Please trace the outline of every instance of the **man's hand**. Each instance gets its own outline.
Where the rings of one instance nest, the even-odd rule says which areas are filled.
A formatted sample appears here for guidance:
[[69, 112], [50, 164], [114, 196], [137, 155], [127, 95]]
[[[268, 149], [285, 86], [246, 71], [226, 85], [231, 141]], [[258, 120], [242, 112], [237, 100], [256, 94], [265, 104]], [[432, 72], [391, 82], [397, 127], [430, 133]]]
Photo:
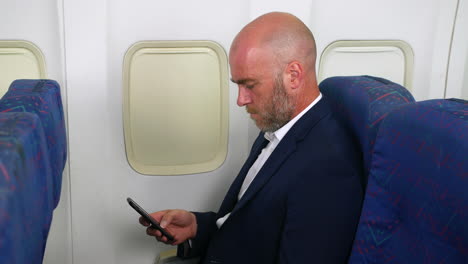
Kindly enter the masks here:
[[197, 227], [196, 218], [194, 214], [190, 212], [183, 210], [165, 210], [150, 214], [155, 220], [159, 222], [161, 227], [165, 229], [174, 237], [174, 241], [168, 241], [167, 237], [163, 236], [160, 231], [150, 227], [150, 223], [149, 223], [142, 217], [139, 218], [139, 222], [143, 225], [148, 227], [147, 230], [147, 234], [151, 236], [155, 236], [157, 240], [167, 244], [176, 245], [182, 243], [188, 239], [195, 237], [197, 231]]

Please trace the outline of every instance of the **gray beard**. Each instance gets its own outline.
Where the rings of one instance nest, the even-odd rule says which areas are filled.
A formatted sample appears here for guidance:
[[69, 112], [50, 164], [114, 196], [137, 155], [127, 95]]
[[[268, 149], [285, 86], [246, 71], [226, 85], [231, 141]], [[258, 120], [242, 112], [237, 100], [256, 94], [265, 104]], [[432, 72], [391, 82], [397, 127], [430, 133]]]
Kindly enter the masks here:
[[260, 113], [264, 124], [257, 124], [260, 130], [264, 132], [273, 132], [277, 130], [283, 126], [291, 120], [293, 115], [294, 109], [295, 100], [290, 96], [286, 93], [284, 85], [280, 76], [275, 79], [275, 84], [273, 92], [271, 99], [271, 105], [268, 106], [264, 113]]

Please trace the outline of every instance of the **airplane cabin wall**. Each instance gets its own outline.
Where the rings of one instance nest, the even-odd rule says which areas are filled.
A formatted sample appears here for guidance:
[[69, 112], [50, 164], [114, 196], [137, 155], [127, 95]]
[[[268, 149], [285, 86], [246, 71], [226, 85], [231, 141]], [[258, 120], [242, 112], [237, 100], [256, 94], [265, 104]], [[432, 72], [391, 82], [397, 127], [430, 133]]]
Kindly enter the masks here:
[[[170, 248], [145, 235], [145, 229], [138, 224], [138, 215], [126, 204], [125, 197], [132, 197], [149, 212], [169, 208], [182, 208], [190, 210], [217, 210], [228, 188], [248, 154], [250, 146], [259, 131], [243, 110], [236, 105], [237, 87], [230, 82], [229, 99], [229, 145], [226, 161], [215, 171], [193, 175], [171, 176], [146, 176], [135, 172], [127, 162], [124, 143], [122, 109], [122, 68], [125, 52], [135, 42], [145, 40], [209, 40], [217, 42], [228, 52], [233, 37], [248, 22], [259, 15], [271, 11], [284, 11], [293, 13], [303, 20], [315, 34], [319, 56], [326, 46], [337, 40], [404, 40], [412, 46], [414, 53], [413, 93], [417, 100], [441, 98], [446, 94], [455, 97], [461, 97], [463, 89], [466, 97], [468, 75], [467, 64], [468, 57], [466, 33], [467, 17], [467, 0], [398, 0], [392, 1], [376, 0], [251, 0], [229, 1], [205, 0], [193, 1], [109, 0], [44, 0], [38, 1], [16, 0], [2, 3], [0, 11], [0, 39], [26, 39], [37, 45], [45, 55], [48, 76], [61, 84], [68, 118], [69, 154], [69, 169], [65, 170], [61, 202], [55, 213], [44, 260], [46, 264], [76, 263], [151, 263], [159, 252]], [[446, 83], [456, 88], [445, 91]]]
[[453, 40], [451, 51], [449, 67], [447, 70], [448, 74], [447, 82], [445, 98], [462, 98], [468, 101], [468, 35], [465, 33], [468, 32], [468, 1], [464, 0], [459, 2], [455, 26], [452, 38]]
[[[247, 2], [187, 1], [182, 6], [180, 2], [142, 1], [107, 1], [86, 0], [82, 1], [64, 1], [65, 15], [67, 74], [69, 91], [70, 163], [72, 174], [72, 209], [73, 263], [151, 263], [159, 252], [170, 248], [145, 235], [145, 229], [138, 224], [138, 214], [126, 204], [126, 197], [132, 197], [149, 212], [169, 208], [182, 208], [190, 210], [216, 210], [229, 186], [249, 151], [246, 125], [248, 121], [242, 109], [231, 103], [229, 109], [229, 146], [227, 158], [223, 165], [215, 171], [193, 175], [173, 176], [148, 176], [137, 173], [129, 166], [125, 154], [122, 111], [122, 68], [124, 55], [131, 45], [140, 40], [210, 40], [219, 42], [226, 50], [235, 33], [249, 18], [244, 11]], [[230, 102], [235, 102], [236, 89], [229, 89]]]
[[319, 52], [332, 42], [338, 40], [402, 40], [406, 42], [412, 47], [414, 54], [414, 62], [412, 92], [416, 100], [423, 100], [433, 98], [442, 98], [444, 94], [447, 64], [451, 42], [451, 34], [453, 27], [457, 0], [442, 1], [438, 0], [421, 0], [407, 1], [403, 0], [389, 1], [377, 1], [367, 0], [353, 1], [332, 0], [328, 1], [315, 1], [314, 3], [311, 26], [317, 37], [317, 45]]

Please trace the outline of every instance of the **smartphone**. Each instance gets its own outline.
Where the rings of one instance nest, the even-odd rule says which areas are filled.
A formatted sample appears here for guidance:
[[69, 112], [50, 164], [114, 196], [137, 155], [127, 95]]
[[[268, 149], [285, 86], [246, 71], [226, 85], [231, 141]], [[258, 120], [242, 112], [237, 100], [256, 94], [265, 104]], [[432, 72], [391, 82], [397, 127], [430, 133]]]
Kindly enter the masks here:
[[175, 238], [166, 231], [168, 230], [166, 230], [160, 226], [158, 222], [152, 217], [132, 199], [131, 198], [127, 198], [127, 201], [132, 208], [134, 209], [144, 218], [150, 223], [152, 227], [160, 231], [164, 236], [168, 238], [169, 241], [173, 241], [174, 239]]

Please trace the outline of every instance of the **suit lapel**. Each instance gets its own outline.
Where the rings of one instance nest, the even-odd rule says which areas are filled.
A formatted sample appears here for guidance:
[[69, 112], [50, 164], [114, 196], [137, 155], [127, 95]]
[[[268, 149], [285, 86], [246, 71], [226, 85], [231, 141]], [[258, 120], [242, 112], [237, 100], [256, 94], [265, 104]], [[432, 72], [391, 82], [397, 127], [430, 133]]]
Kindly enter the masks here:
[[257, 174], [245, 193], [242, 197], [240, 201], [236, 204], [231, 214], [233, 214], [242, 207], [255, 196], [255, 195], [268, 181], [288, 158], [292, 154], [296, 148], [296, 143], [295, 139], [289, 138], [285, 141], [285, 137], [276, 148], [265, 163]]
[[231, 185], [225, 197], [218, 213], [219, 217], [222, 217], [228, 213], [231, 212], [237, 202], [237, 198], [241, 187], [246, 176], [250, 168], [256, 160], [259, 155], [264, 147], [268, 144], [268, 140], [265, 139], [263, 133], [260, 133], [253, 145], [249, 156], [234, 181]]
[[[284, 137], [260, 170], [243, 196], [237, 204], [233, 204], [234, 208], [231, 214], [235, 214], [238, 210], [247, 204], [269, 180], [296, 149], [297, 143], [302, 140], [319, 121], [331, 111], [325, 98], [324, 97], [300, 119], [295, 124]], [[253, 160], [246, 169], [245, 166], [242, 168], [246, 170], [242, 178], [236, 187], [235, 197], [237, 198], [238, 193], [246, 174], [257, 157], [259, 153], [258, 151]]]

